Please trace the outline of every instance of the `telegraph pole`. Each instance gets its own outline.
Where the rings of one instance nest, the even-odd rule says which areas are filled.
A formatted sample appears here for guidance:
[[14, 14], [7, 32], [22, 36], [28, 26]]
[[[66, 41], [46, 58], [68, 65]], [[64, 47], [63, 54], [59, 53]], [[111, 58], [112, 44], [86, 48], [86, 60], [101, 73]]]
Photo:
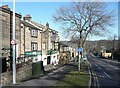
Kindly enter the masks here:
[[[16, 84], [16, 57], [15, 53], [16, 55], [15, 47], [16, 45], [14, 43], [13, 47], [13, 51], [12, 49], [13, 55], [13, 84]], [[13, 34], [12, 37], [14, 41], [15, 39], [15, 33], [16, 35], [15, 30], [15, 0], [13, 0]]]

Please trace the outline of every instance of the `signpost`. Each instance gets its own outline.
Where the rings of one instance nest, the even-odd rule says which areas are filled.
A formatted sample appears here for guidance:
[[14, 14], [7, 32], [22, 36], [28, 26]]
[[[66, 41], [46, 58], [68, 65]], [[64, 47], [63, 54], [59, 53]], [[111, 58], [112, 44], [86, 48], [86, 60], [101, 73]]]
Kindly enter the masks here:
[[17, 44], [16, 40], [12, 39], [11, 42], [12, 45], [16, 45]]
[[79, 72], [80, 70], [80, 62], [81, 64], [80, 59], [82, 57], [81, 52], [82, 54], [82, 48], [81, 47], [77, 49], [78, 53], [79, 64], [78, 68], [79, 66]]

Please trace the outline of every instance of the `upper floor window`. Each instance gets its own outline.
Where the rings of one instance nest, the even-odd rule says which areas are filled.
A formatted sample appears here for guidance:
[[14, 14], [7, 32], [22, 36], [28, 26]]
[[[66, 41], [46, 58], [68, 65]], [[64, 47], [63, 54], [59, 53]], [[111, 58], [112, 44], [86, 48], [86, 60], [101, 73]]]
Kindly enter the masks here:
[[38, 30], [32, 29], [31, 32], [31, 36], [33, 37], [37, 37], [38, 35]]

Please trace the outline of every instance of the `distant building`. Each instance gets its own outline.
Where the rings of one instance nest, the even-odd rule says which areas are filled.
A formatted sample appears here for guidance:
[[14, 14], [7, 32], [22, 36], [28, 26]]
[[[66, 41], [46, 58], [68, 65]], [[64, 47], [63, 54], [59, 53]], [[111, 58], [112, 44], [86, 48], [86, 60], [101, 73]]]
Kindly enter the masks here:
[[63, 58], [68, 54], [69, 54], [69, 58], [66, 59], [72, 60], [76, 57], [78, 53], [77, 50], [77, 45], [73, 43], [70, 41], [60, 41], [59, 46], [59, 50], [61, 58]]
[[87, 41], [86, 43], [86, 47], [88, 48], [85, 48], [89, 51], [99, 53], [97, 54], [101, 55], [101, 53], [105, 53], [105, 52], [109, 53], [118, 49], [118, 40], [101, 40], [97, 41]]

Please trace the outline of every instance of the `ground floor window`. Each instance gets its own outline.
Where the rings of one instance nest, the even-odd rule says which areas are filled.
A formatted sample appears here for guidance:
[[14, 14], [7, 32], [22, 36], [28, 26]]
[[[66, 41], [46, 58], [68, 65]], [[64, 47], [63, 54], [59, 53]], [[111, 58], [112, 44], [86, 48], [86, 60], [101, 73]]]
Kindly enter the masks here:
[[38, 48], [38, 44], [35, 42], [31, 42], [31, 50], [37, 50]]

